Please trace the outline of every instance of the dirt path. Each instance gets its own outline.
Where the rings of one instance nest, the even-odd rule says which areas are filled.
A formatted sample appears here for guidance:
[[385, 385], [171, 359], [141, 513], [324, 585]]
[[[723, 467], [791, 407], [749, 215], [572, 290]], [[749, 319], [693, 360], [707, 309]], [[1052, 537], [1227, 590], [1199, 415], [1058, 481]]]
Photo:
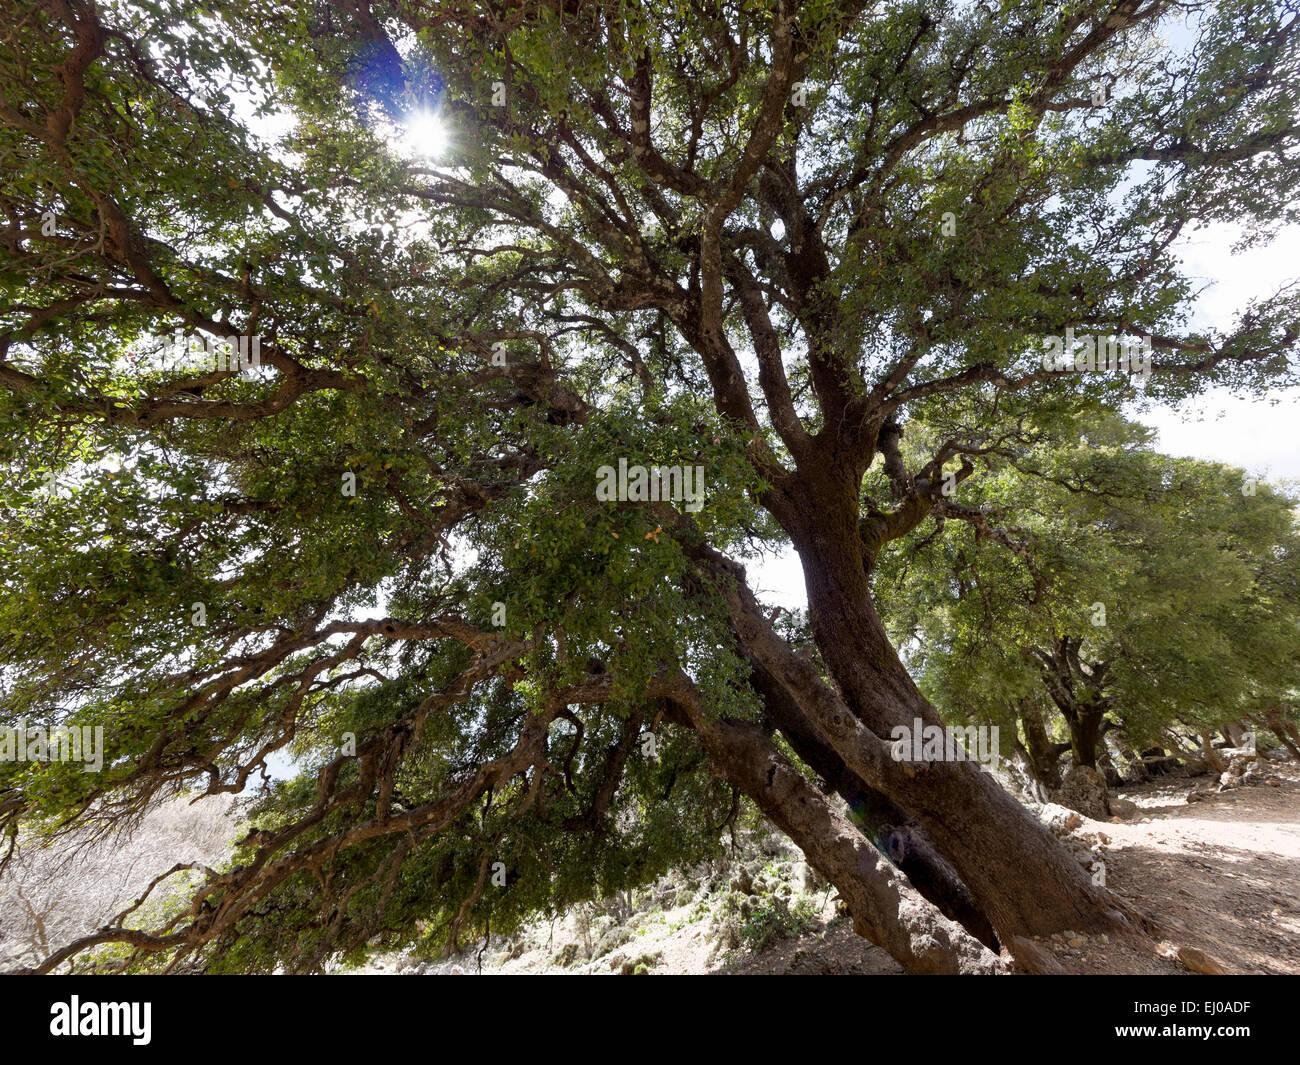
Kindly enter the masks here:
[[1188, 805], [1187, 793], [1206, 787], [1209, 778], [1177, 779], [1123, 789], [1123, 794], [1142, 808], [1140, 821], [1096, 827], [1112, 839], [1105, 858], [1109, 885], [1117, 894], [1173, 924], [1183, 942], [1215, 956], [1233, 973], [1300, 974], [1300, 767], [1292, 762], [1272, 764], [1269, 772], [1281, 785], [1242, 787]]

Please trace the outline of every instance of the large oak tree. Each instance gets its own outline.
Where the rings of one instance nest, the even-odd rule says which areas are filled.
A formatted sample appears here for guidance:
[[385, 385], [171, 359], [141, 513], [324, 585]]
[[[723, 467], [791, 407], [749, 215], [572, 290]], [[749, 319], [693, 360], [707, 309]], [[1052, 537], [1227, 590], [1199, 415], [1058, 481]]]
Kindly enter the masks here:
[[[241, 792], [280, 750], [296, 754], [303, 774], [273, 786], [233, 866], [203, 874], [193, 903], [165, 921], [140, 910], [47, 958], [43, 970], [103, 946], [117, 965], [311, 969], [378, 936], [448, 941], [643, 879], [707, 850], [744, 795], [795, 841], [844, 896], [857, 929], [915, 971], [987, 971], [1003, 946], [1032, 968], [1024, 938], [1057, 930], [1120, 930], [1134, 921], [991, 776], [968, 763], [893, 761], [891, 727], [938, 719], [891, 647], [870, 592], [878, 553], [935, 514], [999, 534], [964, 489], [1020, 414], [1041, 420], [1135, 395], [1127, 376], [1043, 368], [1043, 337], [1075, 332], [1151, 337], [1155, 365], [1145, 396], [1165, 402], [1215, 383], [1256, 391], [1295, 382], [1297, 294], [1282, 284], [1222, 332], [1187, 326], [1192, 287], [1172, 249], [1197, 224], [1232, 221], [1254, 240], [1296, 213], [1297, 16], [1292, 3], [1101, 2], [983, 3], [744, 0], [713, 2], [334, 0], [328, 3], [18, 0], [0, 21], [0, 412], [6, 423], [0, 626], [5, 721], [104, 723], [111, 759], [101, 775], [63, 764], [0, 764], [0, 817], [12, 843], [20, 825], [74, 817], [112, 824], [183, 784]], [[703, 466], [705, 506], [597, 499], [598, 468], [620, 463]], [[744, 564], [782, 545], [796, 551], [807, 583], [808, 640], [761, 604]], [[173, 366], [144, 337], [260, 337], [259, 368]], [[930, 453], [906, 462], [900, 441], [915, 418], [946, 427]], [[445, 130], [445, 150], [416, 153], [393, 129]]]

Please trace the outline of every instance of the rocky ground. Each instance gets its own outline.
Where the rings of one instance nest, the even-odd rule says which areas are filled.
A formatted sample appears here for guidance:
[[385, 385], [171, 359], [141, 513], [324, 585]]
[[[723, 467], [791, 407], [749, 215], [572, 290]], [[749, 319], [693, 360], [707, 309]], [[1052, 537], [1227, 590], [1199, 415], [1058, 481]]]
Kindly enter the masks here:
[[[1175, 959], [1129, 958], [1090, 939], [1059, 951], [1069, 971], [1098, 972], [1216, 971], [1193, 951], [1202, 951], [1229, 973], [1300, 974], [1300, 766], [1290, 761], [1271, 763], [1264, 783], [1218, 791], [1211, 778], [1166, 778], [1122, 789], [1124, 796], [1139, 806], [1136, 819], [1106, 824], [1088, 820], [1070, 833], [1069, 840], [1087, 847], [1105, 863], [1108, 888], [1170, 927], [1166, 949]], [[1185, 948], [1183, 959], [1177, 959], [1174, 943]]]
[[[1039, 944], [1050, 964], [1075, 973], [1300, 973], [1300, 766], [1290, 761], [1272, 761], [1243, 785], [1222, 789], [1214, 777], [1165, 777], [1112, 791], [1111, 807], [1127, 815], [1095, 820], [1054, 805], [1040, 808], [1040, 814], [1094, 875], [1104, 866], [1105, 884], [1122, 899], [1156, 917], [1169, 931], [1157, 954], [1105, 936], [1060, 935]], [[381, 974], [461, 973], [648, 974], [852, 974], [901, 972], [891, 957], [855, 935], [836, 905], [834, 889], [822, 883], [793, 846], [775, 834], [743, 838], [729, 859], [665, 879], [644, 892], [534, 925], [509, 940], [492, 940], [457, 958], [435, 962], [397, 954], [380, 957], [358, 972]]]

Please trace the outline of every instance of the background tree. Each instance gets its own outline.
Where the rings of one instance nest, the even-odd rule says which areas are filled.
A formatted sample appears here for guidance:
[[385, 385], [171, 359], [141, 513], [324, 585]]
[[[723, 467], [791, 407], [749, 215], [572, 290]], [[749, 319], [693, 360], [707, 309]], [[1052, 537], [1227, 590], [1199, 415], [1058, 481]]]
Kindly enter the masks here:
[[[1295, 523], [1295, 499], [1230, 467], [1161, 455], [1150, 448], [1151, 431], [1112, 415], [1081, 421], [1078, 433], [1042, 436], [1026, 446], [999, 449], [999, 466], [968, 489], [969, 500], [998, 523], [995, 527], [966, 525], [938, 536], [944, 515], [934, 517], [883, 555], [875, 586], [897, 640], [917, 650], [909, 658], [923, 691], [940, 707], [959, 716], [1022, 730], [1028, 759], [1041, 783], [1059, 786], [1056, 759], [1068, 749], [1074, 764], [1097, 769], [1107, 731], [1120, 730], [1137, 747], [1155, 746], [1176, 723], [1203, 732], [1262, 707], [1294, 682], [1296, 637], [1300, 630], [1300, 540]], [[1049, 734], [1051, 721], [1060, 717], [1068, 743], [1056, 744]]]
[[[1129, 928], [1132, 919], [995, 780], [966, 763], [899, 764], [888, 755], [893, 725], [938, 720], [893, 649], [869, 590], [880, 551], [936, 513], [982, 526], [989, 518], [961, 495], [1010, 420], [1133, 395], [1126, 377], [1043, 369], [1041, 339], [1069, 328], [1151, 336], [1156, 354], [1150, 397], [1173, 401], [1211, 383], [1257, 391], [1295, 382], [1296, 290], [1284, 284], [1222, 333], [1185, 327], [1190, 287], [1171, 248], [1191, 224], [1238, 221], [1253, 240], [1295, 215], [1296, 14], [1283, 4], [1138, 2], [1017, 5], [690, 2], [660, 13], [636, 4], [518, 0], [475, 7], [397, 0], [92, 3], [27, 1], [7, 7], [1, 29], [0, 416], [4, 417], [4, 717], [106, 724], [111, 768], [3, 765], [0, 817], [11, 836], [28, 817], [122, 817], [197, 776], [211, 792], [238, 791], [295, 743], [307, 772], [272, 789], [261, 827], [172, 924], [110, 928], [50, 955], [45, 970], [100, 944], [119, 944], [121, 964], [312, 968], [377, 936], [408, 939], [422, 920], [440, 942], [639, 877], [708, 843], [742, 792], [795, 841], [845, 898], [857, 928], [916, 972], [985, 969], [1031, 934]], [[813, 655], [786, 639], [748, 585], [741, 561], [788, 543], [804, 567]], [[619, 461], [704, 466], [705, 508], [595, 499], [596, 470]], [[257, 371], [159, 365], [145, 335], [260, 336]], [[440, 122], [448, 146], [426, 159], [394, 143], [397, 119], [420, 131]], [[898, 444], [912, 419], [945, 429], [934, 452], [906, 462]], [[1169, 49], [1161, 19], [1195, 20], [1195, 44]], [[670, 757], [650, 765], [636, 755], [647, 730], [665, 738]], [[803, 774], [807, 767], [851, 801], [855, 824]], [[263, 134], [277, 114], [293, 129], [278, 149]], [[897, 869], [872, 843], [899, 842]]]

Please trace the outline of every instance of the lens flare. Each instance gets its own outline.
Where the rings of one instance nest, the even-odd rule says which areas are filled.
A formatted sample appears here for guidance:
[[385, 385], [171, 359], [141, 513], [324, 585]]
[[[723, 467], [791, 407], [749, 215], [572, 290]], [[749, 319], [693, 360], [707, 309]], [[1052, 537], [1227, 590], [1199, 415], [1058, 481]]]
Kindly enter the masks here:
[[399, 149], [405, 155], [416, 158], [435, 159], [441, 156], [447, 148], [448, 138], [446, 127], [438, 115], [429, 111], [416, 111], [408, 115], [402, 124], [398, 140]]

